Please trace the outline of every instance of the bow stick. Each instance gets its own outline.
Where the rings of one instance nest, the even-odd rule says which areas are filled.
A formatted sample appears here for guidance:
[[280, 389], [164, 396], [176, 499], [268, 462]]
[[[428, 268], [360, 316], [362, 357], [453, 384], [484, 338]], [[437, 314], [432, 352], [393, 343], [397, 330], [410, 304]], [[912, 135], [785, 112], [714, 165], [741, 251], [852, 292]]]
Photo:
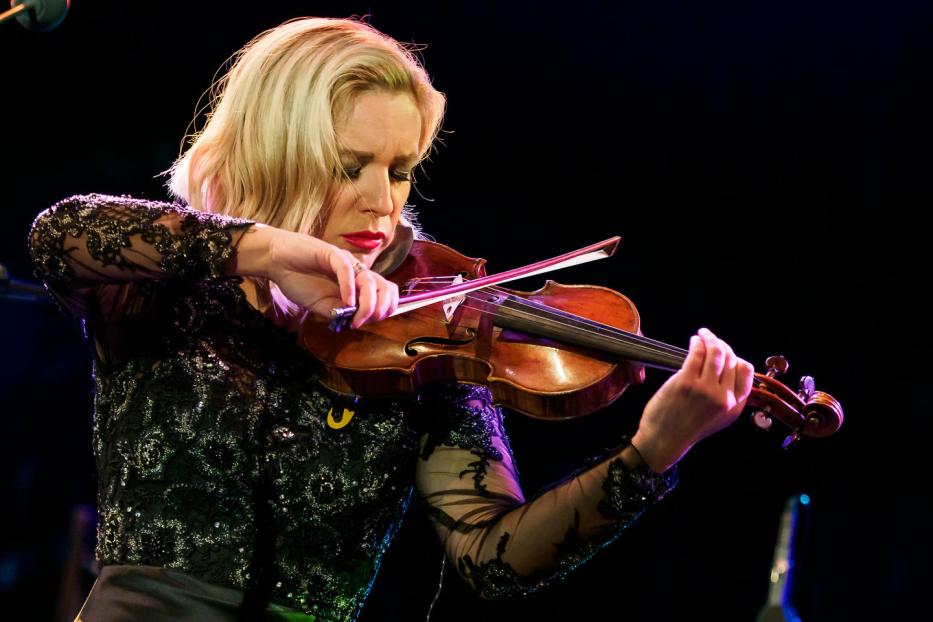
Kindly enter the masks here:
[[[526, 277], [557, 270], [612, 256], [617, 248], [620, 240], [618, 235], [604, 241], [542, 261], [496, 274], [457, 284], [440, 289], [408, 295], [400, 298], [397, 308], [389, 317], [397, 315], [463, 294]], [[333, 332], [340, 332], [348, 328], [352, 319], [358, 308], [354, 305], [332, 309], [329, 327]]]

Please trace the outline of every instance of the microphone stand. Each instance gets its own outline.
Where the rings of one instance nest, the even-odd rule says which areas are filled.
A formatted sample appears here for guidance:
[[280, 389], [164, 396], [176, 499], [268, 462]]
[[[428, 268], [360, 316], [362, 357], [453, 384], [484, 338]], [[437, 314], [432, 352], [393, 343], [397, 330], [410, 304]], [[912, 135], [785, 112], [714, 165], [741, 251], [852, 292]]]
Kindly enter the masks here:
[[10, 9], [0, 13], [0, 24], [14, 17], [28, 30], [44, 32], [52, 30], [63, 21], [70, 7], [71, 0], [12, 0]]
[[18, 4], [0, 14], [0, 23], [5, 21], [16, 16], [20, 13], [29, 9], [28, 5], [24, 4]]
[[796, 552], [800, 546], [798, 531], [801, 515], [809, 504], [809, 496], [801, 494], [792, 496], [787, 500], [782, 516], [775, 550], [771, 575], [771, 583], [766, 604], [760, 609], [756, 622], [802, 622], [793, 601], [796, 580], [795, 571]]
[[21, 281], [10, 278], [9, 273], [4, 265], [0, 263], [0, 301], [5, 300], [24, 302], [42, 303], [44, 304], [52, 301], [44, 287], [38, 284]]

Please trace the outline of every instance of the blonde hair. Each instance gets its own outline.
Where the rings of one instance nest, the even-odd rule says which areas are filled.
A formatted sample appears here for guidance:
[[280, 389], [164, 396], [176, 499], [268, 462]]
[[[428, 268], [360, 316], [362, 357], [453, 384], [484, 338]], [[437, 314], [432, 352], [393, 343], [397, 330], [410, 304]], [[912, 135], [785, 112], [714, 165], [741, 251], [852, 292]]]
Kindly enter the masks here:
[[349, 112], [355, 96], [376, 89], [411, 93], [421, 113], [422, 123], [418, 156], [425, 159], [439, 130], [446, 98], [431, 85], [428, 75], [413, 54], [413, 46], [407, 47], [358, 20], [300, 17], [258, 35], [234, 56], [232, 67], [211, 89], [211, 109], [204, 130], [187, 138], [190, 146], [170, 168], [169, 190], [195, 209], [251, 219], [283, 229], [320, 235], [327, 220], [326, 208], [334, 183], [342, 173], [334, 124]]

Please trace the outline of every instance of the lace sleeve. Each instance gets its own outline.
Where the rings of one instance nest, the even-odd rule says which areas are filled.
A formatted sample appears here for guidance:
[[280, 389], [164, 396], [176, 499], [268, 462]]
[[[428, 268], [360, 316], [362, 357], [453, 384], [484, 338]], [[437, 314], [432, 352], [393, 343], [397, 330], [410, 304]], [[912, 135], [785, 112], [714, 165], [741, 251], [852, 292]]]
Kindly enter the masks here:
[[175, 278], [198, 279], [222, 276], [225, 262], [230, 259], [240, 238], [252, 223], [168, 204], [107, 195], [85, 195], [65, 199], [40, 214], [34, 221], [30, 235], [30, 253], [38, 276], [57, 299], [68, 309], [81, 316], [86, 315], [88, 297], [108, 285], [120, 285], [139, 281]]
[[448, 556], [462, 576], [482, 598], [496, 599], [529, 593], [558, 580], [593, 556], [676, 484], [676, 475], [673, 469], [660, 476], [643, 467], [629, 470], [618, 456], [627, 443], [607, 452], [609, 457], [601, 459], [526, 501], [520, 488], [518, 475], [504, 430], [501, 411], [492, 405], [487, 388], [465, 385], [445, 385], [420, 396], [433, 425], [423, 440], [416, 476], [419, 493], [427, 503], [430, 518], [442, 540]]

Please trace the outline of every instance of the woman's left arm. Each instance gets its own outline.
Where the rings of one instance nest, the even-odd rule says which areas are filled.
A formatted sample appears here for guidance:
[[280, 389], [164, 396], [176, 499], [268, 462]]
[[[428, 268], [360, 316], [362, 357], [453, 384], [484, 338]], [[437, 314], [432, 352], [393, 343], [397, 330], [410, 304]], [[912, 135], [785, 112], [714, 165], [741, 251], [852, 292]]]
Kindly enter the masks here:
[[496, 599], [531, 592], [558, 579], [591, 557], [597, 550], [612, 540], [674, 485], [673, 469], [662, 475], [651, 471], [627, 442], [609, 452], [606, 458], [525, 501], [507, 438], [504, 431], [501, 410], [491, 404], [487, 388], [464, 385], [438, 385], [421, 397], [433, 422], [431, 431], [423, 437], [416, 478], [419, 493], [429, 506], [429, 514], [448, 555], [461, 575], [483, 598]]
[[754, 367], [734, 354], [731, 347], [705, 328], [690, 340], [690, 348], [682, 367], [664, 383], [646, 405], [632, 444], [624, 444], [597, 463], [525, 502], [502, 424], [502, 412], [491, 404], [488, 389], [463, 385], [445, 385], [421, 396], [435, 424], [424, 440], [416, 477], [420, 493], [430, 506], [432, 518], [449, 554], [461, 574], [483, 597], [492, 598], [531, 591], [581, 564], [675, 485], [671, 469], [697, 442], [728, 426], [741, 414], [753, 386]]

